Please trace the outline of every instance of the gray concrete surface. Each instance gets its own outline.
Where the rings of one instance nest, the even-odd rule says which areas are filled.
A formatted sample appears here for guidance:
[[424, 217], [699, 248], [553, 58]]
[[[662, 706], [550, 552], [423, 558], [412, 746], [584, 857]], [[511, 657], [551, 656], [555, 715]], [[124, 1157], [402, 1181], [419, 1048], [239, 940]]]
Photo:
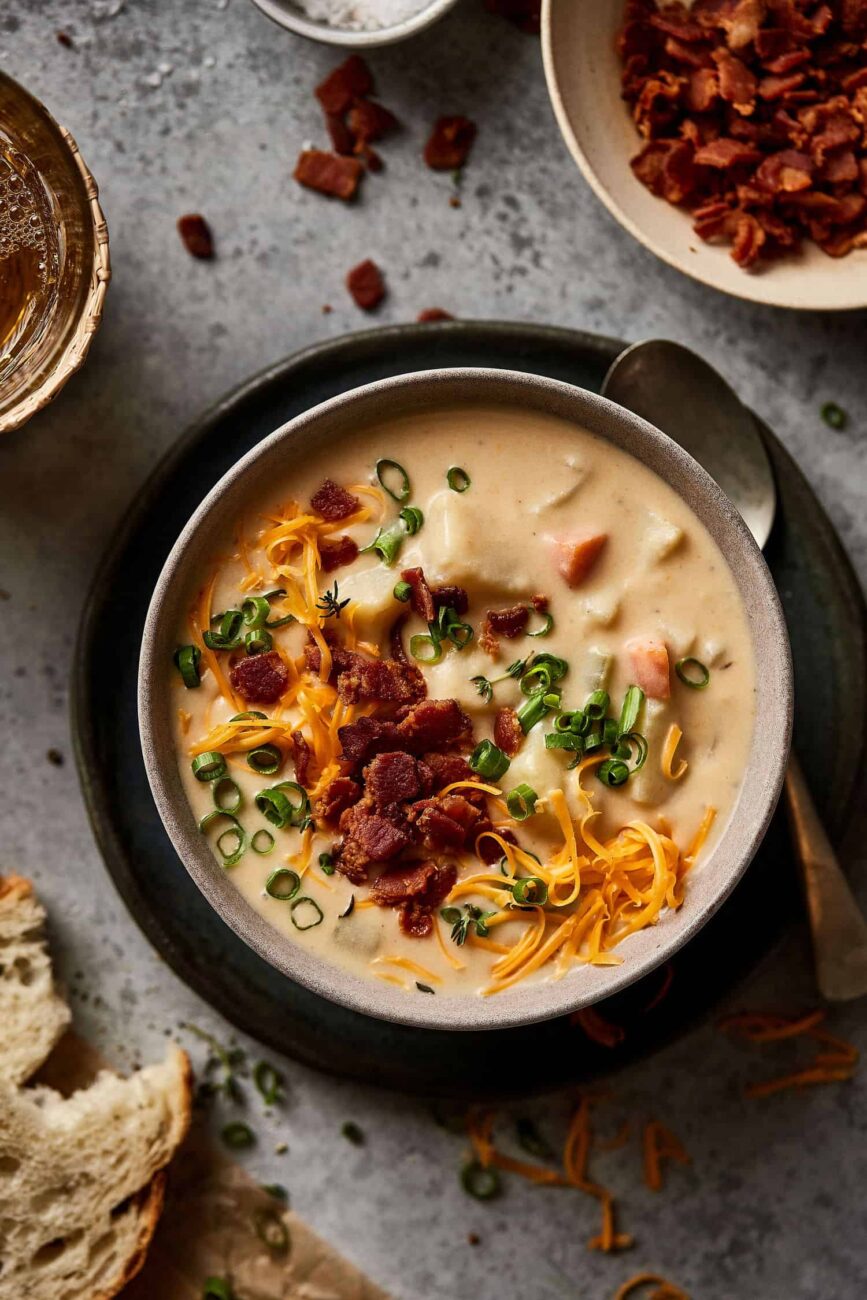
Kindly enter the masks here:
[[[49, 410], [0, 445], [0, 585], [11, 597], [0, 605], [0, 787], [4, 791], [1, 861], [35, 876], [51, 911], [61, 973], [74, 989], [79, 1026], [121, 1065], [160, 1054], [165, 1034], [187, 1019], [224, 1036], [227, 1028], [164, 967], [117, 899], [93, 844], [70, 756], [66, 682], [79, 610], [93, 568], [128, 499], [186, 421], [227, 387], [304, 344], [369, 324], [347, 299], [342, 275], [359, 258], [373, 255], [387, 271], [390, 294], [377, 319], [405, 321], [430, 304], [462, 315], [550, 321], [635, 337], [660, 333], [696, 345], [729, 376], [797, 456], [835, 520], [864, 579], [867, 569], [864, 452], [864, 316], [788, 315], [724, 299], [656, 262], [615, 225], [577, 176], [547, 106], [538, 44], [468, 0], [428, 35], [370, 58], [384, 99], [408, 128], [383, 148], [389, 170], [366, 181], [363, 200], [351, 210], [297, 188], [290, 175], [301, 142], [324, 139], [311, 89], [336, 56], [279, 31], [244, 0], [9, 0], [0, 8], [0, 60], [72, 129], [99, 180], [111, 232], [114, 274], [105, 321], [85, 370]], [[674, 1170], [660, 1196], [642, 1188], [637, 1146], [597, 1159], [597, 1174], [621, 1195], [621, 1222], [637, 1239], [629, 1255], [587, 1254], [584, 1243], [597, 1229], [597, 1207], [579, 1194], [510, 1183], [506, 1196], [486, 1207], [466, 1199], [456, 1180], [463, 1141], [436, 1128], [420, 1103], [323, 1079], [289, 1064], [290, 1102], [270, 1120], [255, 1119], [260, 1142], [247, 1161], [259, 1179], [286, 1183], [296, 1209], [400, 1300], [603, 1300], [637, 1268], [659, 1267], [699, 1300], [849, 1300], [867, 1287], [865, 1080], [760, 1104], [743, 1100], [739, 1084], [771, 1065], [706, 1027], [616, 1081], [608, 1122], [626, 1105], [670, 1123], [693, 1154], [692, 1166]], [[481, 127], [458, 209], [449, 206], [451, 179], [424, 171], [417, 156], [428, 124], [442, 111], [466, 111]], [[799, 931], [738, 1000], [797, 1007], [812, 996], [805, 934]], [[211, 266], [188, 259], [175, 234], [175, 217], [193, 208], [209, 215], [220, 254]], [[834, 1014], [833, 1025], [865, 1044], [864, 1011], [856, 1005]], [[846, 432], [827, 430], [817, 412], [831, 398], [852, 413]], [[550, 1135], [561, 1136], [567, 1098], [535, 1106]], [[357, 1150], [339, 1135], [347, 1117], [364, 1127], [368, 1143]], [[67, 755], [62, 768], [45, 761], [49, 746]], [[56, 43], [58, 28], [74, 36], [72, 51]], [[855, 877], [867, 903], [863, 862]]]

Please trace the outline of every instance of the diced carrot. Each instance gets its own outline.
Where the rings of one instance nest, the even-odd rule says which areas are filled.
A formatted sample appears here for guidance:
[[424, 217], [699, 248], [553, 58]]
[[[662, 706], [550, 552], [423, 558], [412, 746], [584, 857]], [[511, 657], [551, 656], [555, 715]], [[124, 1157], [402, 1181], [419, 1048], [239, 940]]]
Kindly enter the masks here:
[[635, 682], [649, 698], [660, 700], [670, 699], [670, 671], [668, 649], [662, 641], [647, 637], [640, 637], [632, 640], [626, 644], [625, 648], [630, 657]]
[[577, 587], [584, 581], [594, 566], [608, 538], [608, 534], [600, 533], [580, 536], [556, 537], [551, 539], [551, 547], [556, 569], [570, 587]]

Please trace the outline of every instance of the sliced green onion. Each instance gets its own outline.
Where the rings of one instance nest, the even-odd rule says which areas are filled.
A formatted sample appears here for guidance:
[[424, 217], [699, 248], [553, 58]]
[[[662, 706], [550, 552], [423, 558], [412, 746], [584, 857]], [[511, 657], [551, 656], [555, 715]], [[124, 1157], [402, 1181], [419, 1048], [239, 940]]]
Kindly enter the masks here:
[[253, 1082], [261, 1095], [266, 1106], [272, 1106], [282, 1099], [281, 1093], [284, 1077], [276, 1068], [268, 1062], [261, 1060], [255, 1066], [253, 1072]]
[[405, 581], [401, 580], [394, 586], [393, 593], [394, 598], [402, 603], [406, 603], [410, 600], [412, 593], [412, 588], [411, 584]]
[[461, 1184], [468, 1194], [478, 1200], [489, 1200], [499, 1195], [501, 1191], [501, 1180], [498, 1171], [492, 1166], [483, 1166], [478, 1160], [473, 1160], [464, 1165], [460, 1175]]
[[[384, 458], [376, 461], [375, 472], [377, 480], [385, 492], [395, 501], [401, 504], [408, 500], [411, 489], [409, 477], [404, 468], [396, 461]], [[394, 490], [386, 480], [386, 474], [393, 484], [396, 476], [399, 480], [398, 491]]]
[[437, 664], [442, 660], [443, 656], [442, 644], [431, 635], [427, 634], [417, 634], [410, 638], [409, 647], [410, 655], [420, 663], [429, 664]]
[[203, 641], [208, 648], [215, 650], [226, 650], [238, 648], [241, 643], [241, 634], [244, 618], [240, 609], [229, 609], [212, 617], [211, 622], [218, 625], [216, 631], [206, 630], [203, 634]]
[[517, 821], [525, 821], [535, 813], [535, 808], [539, 795], [528, 785], [522, 782], [506, 796], [506, 804], [509, 814]]
[[612, 751], [612, 757], [632, 763], [631, 771], [636, 771], [645, 765], [648, 754], [648, 742], [642, 734], [637, 732], [629, 732], [619, 738], [617, 744]]
[[223, 776], [227, 770], [226, 760], [222, 754], [216, 751], [208, 751], [193, 758], [191, 765], [192, 771], [197, 780], [204, 782], [210, 782]]
[[645, 699], [644, 690], [633, 684], [628, 687], [623, 700], [619, 722], [619, 731], [621, 735], [632, 732], [636, 724], [640, 710]]
[[630, 774], [630, 769], [624, 761], [619, 759], [607, 759], [597, 767], [597, 778], [604, 784], [610, 787], [617, 787], [626, 783]]
[[429, 985], [418, 981], [416, 981], [416, 988], [421, 992], [428, 994], [435, 994], [435, 989]]
[[247, 1149], [255, 1144], [255, 1135], [248, 1125], [240, 1121], [234, 1121], [225, 1125], [220, 1134], [225, 1145], [235, 1150]]
[[545, 743], [546, 749], [553, 750], [557, 749], [571, 752], [581, 755], [584, 750], [584, 739], [579, 735], [572, 732], [561, 733], [555, 732], [545, 735]]
[[407, 533], [411, 536], [417, 534], [424, 522], [424, 516], [422, 511], [416, 507], [406, 507], [400, 511], [399, 517], [404, 523]]
[[614, 746], [617, 742], [619, 734], [618, 722], [612, 718], [605, 718], [603, 722], [603, 744], [608, 747]]
[[278, 747], [272, 744], [265, 744], [249, 752], [247, 756], [248, 766], [254, 771], [263, 775], [273, 775], [280, 769], [284, 761], [284, 755]]
[[252, 850], [263, 857], [273, 851], [276, 842], [274, 837], [266, 828], [260, 828], [253, 835], [250, 842]]
[[[316, 927], [323, 921], [324, 915], [318, 904], [311, 897], [303, 896], [294, 900], [290, 905], [290, 913], [292, 922], [296, 929], [303, 931]], [[305, 909], [301, 914], [301, 922], [296, 916], [296, 912], [300, 907]]]
[[497, 780], [507, 771], [510, 765], [510, 759], [506, 754], [489, 740], [483, 740], [474, 749], [469, 759], [469, 767], [479, 775], [491, 780]]
[[270, 633], [265, 627], [250, 630], [244, 637], [244, 645], [247, 656], [253, 656], [269, 652], [273, 645], [273, 639]]
[[237, 713], [230, 720], [231, 722], [253, 720], [267, 720], [267, 715], [261, 711], [253, 710]]
[[235, 1300], [233, 1291], [228, 1283], [225, 1279], [215, 1276], [211, 1276], [205, 1280], [202, 1300]]
[[608, 692], [601, 690], [597, 690], [590, 695], [584, 705], [584, 711], [587, 717], [594, 721], [600, 721], [606, 716], [609, 706], [610, 701]]
[[399, 554], [403, 541], [407, 534], [400, 520], [387, 530], [380, 529], [373, 541], [359, 551], [359, 555], [372, 551], [376, 552], [387, 566], [392, 565]]
[[554, 624], [554, 620], [552, 615], [547, 611], [539, 614], [543, 621], [541, 627], [534, 631], [529, 631], [525, 634], [531, 637], [545, 637], [552, 631]]
[[191, 689], [199, 687], [201, 683], [199, 668], [201, 652], [198, 646], [190, 644], [178, 647], [173, 657], [173, 661], [179, 672], [186, 688]]
[[693, 689], [700, 690], [704, 689], [708, 686], [710, 679], [710, 671], [702, 662], [692, 656], [679, 660], [675, 665], [675, 671], [679, 679], [687, 686]]
[[266, 626], [271, 612], [269, 600], [264, 596], [250, 596], [242, 602], [241, 609], [245, 625], [252, 629], [262, 628]]
[[355, 895], [352, 894], [344, 911], [338, 914], [338, 919], [345, 919], [352, 915], [355, 908]]
[[449, 468], [446, 475], [448, 486], [454, 491], [461, 493], [465, 492], [471, 484], [471, 479], [465, 470], [460, 467], [454, 466]]
[[[273, 824], [282, 830], [289, 826], [302, 827], [310, 815], [310, 803], [306, 791], [296, 782], [284, 781], [275, 786], [259, 792], [255, 797], [255, 803], [260, 812]], [[289, 793], [297, 795], [297, 803], [289, 797]]]
[[545, 881], [538, 877], [527, 877], [516, 880], [511, 890], [515, 902], [521, 905], [533, 904], [543, 906], [548, 900], [548, 887]]
[[335, 872], [335, 867], [332, 856], [328, 853], [320, 853], [318, 861], [319, 866], [325, 875], [332, 876]]
[[268, 896], [279, 901], [289, 901], [299, 892], [301, 882], [298, 873], [287, 867], [278, 867], [270, 873], [265, 883], [265, 891]]
[[545, 693], [540, 691], [524, 701], [517, 711], [517, 717], [522, 730], [526, 734], [549, 713], [550, 708], [545, 702]]
[[271, 1208], [258, 1208], [254, 1215], [254, 1224], [257, 1235], [263, 1243], [274, 1255], [283, 1256], [288, 1254], [290, 1246], [290, 1238], [287, 1226], [279, 1215]]
[[521, 677], [521, 691], [526, 695], [534, 694], [538, 690], [547, 690], [568, 673], [568, 662], [559, 657], [545, 652], [534, 656], [526, 665], [526, 669]]
[[234, 814], [239, 811], [243, 801], [243, 797], [240, 787], [234, 779], [228, 776], [222, 776], [211, 786], [215, 808], [221, 813]]
[[846, 412], [835, 402], [828, 402], [823, 405], [821, 409], [821, 417], [828, 426], [836, 430], [841, 430], [846, 427], [848, 420]]
[[463, 650], [474, 637], [474, 630], [468, 623], [462, 622], [454, 609], [448, 606], [444, 606], [439, 609], [435, 622], [429, 624], [431, 637], [436, 644], [448, 639], [459, 650]]
[[346, 1121], [341, 1128], [341, 1135], [354, 1145], [359, 1146], [364, 1145], [365, 1139], [364, 1133], [358, 1124], [353, 1121]]
[[601, 747], [603, 743], [603, 738], [601, 728], [593, 728], [583, 739], [585, 753], [589, 753], [593, 752]]
[[216, 846], [223, 859], [223, 867], [235, 866], [242, 856], [246, 846], [246, 837], [242, 827], [227, 827], [216, 839]]
[[578, 735], [585, 734], [589, 727], [589, 720], [581, 709], [561, 712], [554, 721], [554, 730], [559, 733], [572, 733]]

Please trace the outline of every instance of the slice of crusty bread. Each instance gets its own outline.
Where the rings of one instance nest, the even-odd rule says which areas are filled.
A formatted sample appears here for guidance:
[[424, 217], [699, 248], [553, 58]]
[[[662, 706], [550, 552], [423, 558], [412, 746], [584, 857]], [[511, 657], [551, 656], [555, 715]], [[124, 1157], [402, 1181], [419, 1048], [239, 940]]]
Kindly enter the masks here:
[[45, 912], [29, 881], [14, 875], [0, 877], [0, 1081], [15, 1084], [24, 1082], [41, 1066], [70, 1022], [69, 1009], [55, 990], [50, 960], [44, 937]]
[[126, 1080], [105, 1071], [91, 1086], [66, 1098], [46, 1087], [18, 1089], [0, 1083], [0, 1300], [110, 1300], [139, 1270], [162, 1207], [163, 1171], [188, 1129], [191, 1101], [191, 1073], [187, 1054], [172, 1046], [164, 1063], [142, 1069]]

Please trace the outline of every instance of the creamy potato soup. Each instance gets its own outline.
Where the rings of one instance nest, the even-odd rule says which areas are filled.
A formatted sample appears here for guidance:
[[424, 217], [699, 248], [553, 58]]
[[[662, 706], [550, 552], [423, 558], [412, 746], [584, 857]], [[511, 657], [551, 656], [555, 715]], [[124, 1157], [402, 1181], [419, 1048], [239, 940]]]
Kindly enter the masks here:
[[701, 522], [671, 489], [636, 459], [565, 421], [506, 408], [466, 406], [382, 421], [287, 469], [268, 499], [252, 500], [207, 572], [191, 575], [190, 609], [168, 669], [180, 775], [202, 833], [241, 894], [290, 942], [358, 974], [400, 985], [408, 996], [491, 996], [527, 980], [580, 979], [583, 966], [629, 961], [628, 936], [689, 902], [689, 881], [731, 815], [754, 727], [754, 666], [746, 620], [732, 574]]

